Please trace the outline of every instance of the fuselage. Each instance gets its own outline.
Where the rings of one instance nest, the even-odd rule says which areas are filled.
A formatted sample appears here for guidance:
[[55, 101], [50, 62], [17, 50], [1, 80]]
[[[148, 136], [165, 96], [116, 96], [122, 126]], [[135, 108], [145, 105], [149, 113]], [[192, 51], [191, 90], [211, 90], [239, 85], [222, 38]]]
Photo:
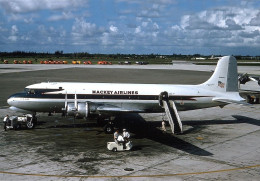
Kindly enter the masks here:
[[159, 97], [160, 93], [166, 91], [169, 95], [169, 99], [174, 101], [179, 111], [198, 109], [223, 105], [223, 103], [218, 103], [211, 100], [216, 96], [220, 96], [221, 93], [216, 92], [205, 89], [199, 85], [181, 85], [159, 84], [129, 84], [107, 83], [86, 83], [64, 82], [47, 82], [45, 83], [34, 84], [26, 87], [24, 92], [15, 94], [9, 97], [8, 104], [16, 108], [33, 112], [62, 112], [62, 108], [64, 108], [65, 104], [77, 102], [79, 103], [90, 102], [100, 106], [105, 105], [115, 106], [124, 110], [129, 110], [129, 112], [163, 112], [164, 110], [159, 104]]

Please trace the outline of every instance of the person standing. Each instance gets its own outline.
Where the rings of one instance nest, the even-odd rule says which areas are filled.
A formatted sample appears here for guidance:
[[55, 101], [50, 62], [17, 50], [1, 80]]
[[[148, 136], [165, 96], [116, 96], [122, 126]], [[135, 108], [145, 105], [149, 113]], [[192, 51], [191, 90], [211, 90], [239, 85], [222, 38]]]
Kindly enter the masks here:
[[166, 123], [164, 119], [162, 122], [162, 129], [165, 133], [166, 131]]
[[6, 132], [6, 127], [9, 120], [9, 115], [6, 115], [3, 120], [4, 124], [4, 129]]

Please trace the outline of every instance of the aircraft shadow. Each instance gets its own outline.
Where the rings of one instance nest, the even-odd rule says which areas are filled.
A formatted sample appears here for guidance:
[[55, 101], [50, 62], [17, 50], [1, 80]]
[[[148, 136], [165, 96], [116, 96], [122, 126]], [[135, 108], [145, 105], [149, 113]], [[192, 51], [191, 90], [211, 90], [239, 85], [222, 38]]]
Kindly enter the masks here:
[[237, 120], [209, 120], [197, 121], [199, 120], [193, 121], [185, 121], [184, 120], [183, 125], [198, 126], [208, 125], [223, 124], [237, 124], [246, 123], [258, 126], [260, 126], [260, 120], [258, 119], [254, 119], [249, 117], [237, 115], [233, 115], [231, 116]]
[[116, 125], [120, 130], [123, 128], [127, 128], [130, 132], [134, 134], [133, 138], [138, 139], [146, 138], [157, 142], [185, 152], [190, 154], [202, 156], [209, 156], [213, 155], [213, 154], [205, 150], [200, 148], [195, 145], [181, 139], [170, 133], [165, 133], [160, 130], [161, 129], [155, 128], [161, 126], [161, 122], [148, 122], [143, 119], [139, 114], [123, 114], [115, 118], [116, 124], [118, 125]]
[[[180, 150], [186, 152], [190, 154], [202, 156], [209, 156], [213, 155], [213, 154], [201, 148], [200, 148], [193, 144], [183, 140], [179, 138], [171, 133], [166, 133], [157, 128], [162, 126], [160, 121], [147, 121], [142, 117], [138, 114], [122, 114], [115, 117], [115, 127], [121, 130], [126, 127], [130, 132], [134, 134], [132, 137], [136, 139], [141, 139], [146, 138], [157, 142]], [[260, 126], [260, 121], [249, 117], [237, 115], [232, 115], [237, 120], [207, 120], [183, 121], [183, 125], [188, 125], [192, 127], [182, 133], [187, 134], [197, 132], [206, 128], [207, 125], [224, 124], [237, 124], [246, 123], [258, 126]], [[47, 127], [43, 128], [37, 128], [35, 129], [66, 128], [88, 128], [88, 131], [98, 131], [97, 135], [100, 134], [104, 131], [97, 130], [92, 128], [98, 125], [95, 123], [83, 123], [79, 124], [79, 123], [75, 124], [71, 123], [71, 124], [48, 125]], [[134, 149], [138, 150], [142, 149], [142, 145], [140, 145]], [[39, 125], [43, 125], [47, 122], [42, 121], [37, 123], [41, 124]]]

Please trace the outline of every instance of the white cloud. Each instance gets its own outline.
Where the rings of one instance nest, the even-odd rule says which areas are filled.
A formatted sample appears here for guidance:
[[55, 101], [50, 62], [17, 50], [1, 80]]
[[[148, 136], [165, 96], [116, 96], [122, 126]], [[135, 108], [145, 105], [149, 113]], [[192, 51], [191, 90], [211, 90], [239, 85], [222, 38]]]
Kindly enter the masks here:
[[111, 25], [109, 28], [111, 32], [116, 33], [118, 32], [118, 28], [115, 26]]
[[18, 38], [17, 36], [12, 36], [14, 35], [10, 36], [7, 38], [11, 41], [16, 42]]
[[181, 19], [180, 24], [173, 25], [169, 28], [164, 31], [165, 40], [162, 42], [166, 42], [171, 39], [173, 45], [179, 45], [189, 47], [194, 47], [206, 50], [210, 50], [214, 47], [218, 47], [221, 49], [227, 49], [227, 47], [231, 48], [256, 46], [260, 38], [260, 26], [254, 26], [255, 22], [257, 25], [257, 17], [259, 16], [260, 10], [253, 9], [249, 8], [232, 7], [223, 7], [221, 8], [211, 9], [192, 14], [188, 14], [184, 15]]
[[87, 22], [83, 19], [80, 19], [76, 18], [76, 20], [73, 25], [72, 28], [72, 35], [77, 37], [88, 36], [92, 36], [98, 32], [99, 31], [96, 25], [96, 24], [91, 23]]
[[148, 22], [142, 22], [142, 27], [147, 27], [148, 26]]
[[104, 32], [101, 38], [101, 41], [102, 45], [106, 45], [105, 46], [109, 44], [110, 43], [112, 42], [108, 39], [111, 39], [109, 37], [109, 33], [105, 32]]
[[141, 27], [139, 26], [135, 28], [135, 33], [138, 34], [141, 32]]
[[155, 31], [159, 30], [159, 25], [157, 23], [153, 23], [153, 28]]
[[82, 6], [86, 4], [86, 1], [82, 0], [0, 0], [0, 3], [7, 13], [21, 13], [32, 12], [34, 11], [47, 9], [52, 10], [62, 9], [69, 8], [73, 8]]
[[50, 37], [48, 37], [48, 42], [52, 42], [52, 38]]
[[189, 30], [198, 29], [206, 29], [208, 30], [217, 29], [240, 30], [244, 28], [249, 25], [250, 22], [256, 17], [260, 10], [242, 8], [236, 7], [233, 8], [227, 7], [223, 8], [221, 8], [204, 11], [203, 11], [199, 13], [188, 15], [186, 15], [182, 17], [180, 26], [184, 29], [191, 29]]
[[258, 14], [250, 20], [250, 25], [253, 26], [260, 26], [260, 12], [258, 12]]
[[17, 33], [18, 33], [18, 29], [16, 25], [13, 25], [11, 28], [11, 34], [14, 35]]
[[13, 41], [11, 42], [16, 42], [18, 39], [17, 32], [18, 34], [18, 29], [16, 25], [12, 25], [10, 32], [10, 37], [9, 35], [8, 40]]
[[58, 15], [53, 15], [48, 18], [49, 21], [53, 21], [66, 20], [71, 19], [75, 17], [73, 13], [71, 12], [62, 12], [62, 14]]

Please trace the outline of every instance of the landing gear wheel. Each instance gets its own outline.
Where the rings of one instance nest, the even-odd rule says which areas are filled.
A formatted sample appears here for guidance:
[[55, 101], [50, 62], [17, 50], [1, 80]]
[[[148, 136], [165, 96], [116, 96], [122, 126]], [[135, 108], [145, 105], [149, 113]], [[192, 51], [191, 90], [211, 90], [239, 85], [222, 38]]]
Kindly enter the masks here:
[[28, 121], [26, 125], [28, 129], [30, 129], [34, 128], [34, 124], [32, 120], [30, 121]]
[[105, 133], [108, 134], [112, 134], [114, 131], [114, 127], [111, 125], [109, 124], [105, 126], [104, 129]]

